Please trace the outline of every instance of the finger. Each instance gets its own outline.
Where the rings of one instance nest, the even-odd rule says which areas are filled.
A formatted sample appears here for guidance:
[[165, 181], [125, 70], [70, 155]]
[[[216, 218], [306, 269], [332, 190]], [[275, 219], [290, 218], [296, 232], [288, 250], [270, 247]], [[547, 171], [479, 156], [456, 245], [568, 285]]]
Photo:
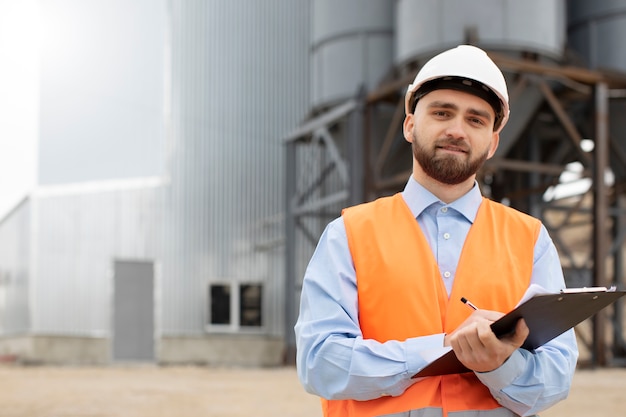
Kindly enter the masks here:
[[462, 328], [470, 326], [478, 322], [485, 321], [490, 324], [502, 317], [503, 313], [487, 310], [475, 310], [455, 331], [462, 329]]
[[[491, 364], [493, 357], [494, 339], [496, 344], [498, 341], [493, 334], [487, 322], [477, 324], [474, 328], [474, 332], [459, 340], [459, 346], [461, 350], [459, 357], [466, 366], [471, 369], [484, 370], [491, 370], [497, 366]], [[490, 349], [487, 345], [491, 346]]]
[[482, 347], [492, 346], [498, 342], [498, 340], [491, 328], [491, 324], [487, 322], [477, 323], [477, 332], [478, 340]]
[[492, 343], [490, 336], [494, 338], [497, 343], [497, 340], [491, 330], [490, 323], [486, 321], [482, 321], [473, 324], [473, 325], [466, 329], [459, 335], [458, 346], [465, 354], [470, 355], [474, 357], [485, 349], [487, 343]]
[[474, 314], [479, 317], [484, 319], [490, 322], [493, 322], [501, 318], [504, 314], [500, 312], [488, 310], [477, 310]]
[[524, 319], [519, 319], [516, 324], [515, 331], [511, 338], [511, 343], [518, 347], [522, 346], [522, 345], [528, 336], [530, 331]]
[[472, 335], [476, 333], [476, 324], [472, 324], [455, 333], [451, 341], [451, 345], [456, 352], [461, 354], [471, 352], [472, 350], [472, 345], [471, 341]]

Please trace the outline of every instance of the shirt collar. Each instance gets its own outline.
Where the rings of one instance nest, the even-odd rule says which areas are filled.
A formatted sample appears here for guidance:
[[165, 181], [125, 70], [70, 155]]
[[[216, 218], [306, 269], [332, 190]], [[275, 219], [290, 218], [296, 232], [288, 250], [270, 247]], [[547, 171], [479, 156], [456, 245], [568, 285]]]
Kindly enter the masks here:
[[482, 196], [477, 181], [470, 191], [450, 204], [446, 204], [442, 202], [433, 194], [420, 184], [411, 176], [408, 181], [402, 194], [405, 201], [415, 218], [416, 218], [425, 210], [434, 204], [450, 207], [463, 215], [469, 221], [473, 223], [475, 219], [479, 207], [482, 202]]

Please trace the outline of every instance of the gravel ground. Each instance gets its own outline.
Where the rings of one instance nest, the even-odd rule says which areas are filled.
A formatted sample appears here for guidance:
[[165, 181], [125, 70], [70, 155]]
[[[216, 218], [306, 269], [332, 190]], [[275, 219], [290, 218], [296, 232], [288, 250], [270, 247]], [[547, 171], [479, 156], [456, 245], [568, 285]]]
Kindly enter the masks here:
[[[145, 366], [92, 368], [84, 367], [34, 367], [0, 366], [0, 417], [110, 417], [114, 416], [133, 417], [198, 417], [202, 416], [221, 417], [320, 417], [319, 399], [304, 392], [297, 380], [294, 368], [250, 369], [220, 369], [204, 367], [167, 367]], [[581, 370], [577, 372], [570, 398], [542, 414], [542, 417], [626, 416], [626, 369]]]

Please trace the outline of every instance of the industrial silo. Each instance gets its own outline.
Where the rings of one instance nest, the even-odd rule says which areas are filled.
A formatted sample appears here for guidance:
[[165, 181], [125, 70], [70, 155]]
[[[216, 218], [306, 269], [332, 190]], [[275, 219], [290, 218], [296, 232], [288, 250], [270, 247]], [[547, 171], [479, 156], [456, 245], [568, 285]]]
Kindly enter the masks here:
[[626, 2], [618, 0], [602, 0], [598, 1], [570, 0], [568, 4], [567, 22], [568, 26], [568, 45], [582, 64], [591, 68], [601, 68], [625, 71], [626, 67], [626, 24]]
[[393, 47], [394, 27], [393, 14], [394, 6], [393, 2], [377, 0], [348, 0], [339, 2], [330, 0], [312, 0], [312, 37], [311, 41], [312, 89], [312, 104], [314, 108], [326, 107], [356, 95], [360, 87], [370, 90], [377, 86], [385, 76], [389, 74], [393, 58]]
[[167, 87], [168, 158], [167, 165], [169, 185], [165, 198], [165, 257], [162, 276], [160, 360], [167, 363], [188, 362], [267, 365], [281, 362], [284, 269], [282, 259], [282, 212], [284, 205], [284, 151], [280, 138], [303, 119], [309, 110], [309, 75], [310, 3], [305, 0], [275, 0], [257, 1], [235, 0], [169, 0], [168, 72]]
[[551, 57], [561, 57], [565, 42], [565, 8], [563, 0], [529, 0], [525, 1], [507, 0], [484, 0], [471, 2], [462, 0], [399, 0], [397, 6], [397, 30], [395, 62], [401, 64], [432, 55], [437, 52], [462, 43], [475, 43], [490, 50], [531, 52]]
[[[618, 0], [607, 0], [591, 1], [570, 0], [568, 4], [568, 45], [574, 60], [583, 66], [593, 70], [606, 71], [610, 73], [622, 74], [626, 73], [626, 17], [626, 2]], [[626, 155], [626, 121], [623, 116], [626, 111], [626, 97], [625, 90], [621, 89], [610, 92], [612, 99], [609, 106], [610, 134], [615, 152], [611, 153], [613, 173], [617, 177], [615, 181], [621, 181], [626, 175], [623, 162], [616, 158], [619, 154]]]

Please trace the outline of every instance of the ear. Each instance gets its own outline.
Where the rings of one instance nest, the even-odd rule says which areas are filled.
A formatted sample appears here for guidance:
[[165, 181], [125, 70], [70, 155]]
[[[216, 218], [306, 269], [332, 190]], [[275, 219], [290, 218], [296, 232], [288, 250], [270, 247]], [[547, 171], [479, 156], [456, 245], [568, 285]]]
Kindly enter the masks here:
[[499, 144], [499, 133], [495, 132], [494, 131], [493, 135], [490, 148], [487, 159], [490, 159], [495, 153]]
[[412, 143], [413, 141], [413, 131], [415, 122], [415, 118], [414, 114], [407, 114], [404, 121], [403, 126], [403, 131], [404, 137], [407, 142]]

